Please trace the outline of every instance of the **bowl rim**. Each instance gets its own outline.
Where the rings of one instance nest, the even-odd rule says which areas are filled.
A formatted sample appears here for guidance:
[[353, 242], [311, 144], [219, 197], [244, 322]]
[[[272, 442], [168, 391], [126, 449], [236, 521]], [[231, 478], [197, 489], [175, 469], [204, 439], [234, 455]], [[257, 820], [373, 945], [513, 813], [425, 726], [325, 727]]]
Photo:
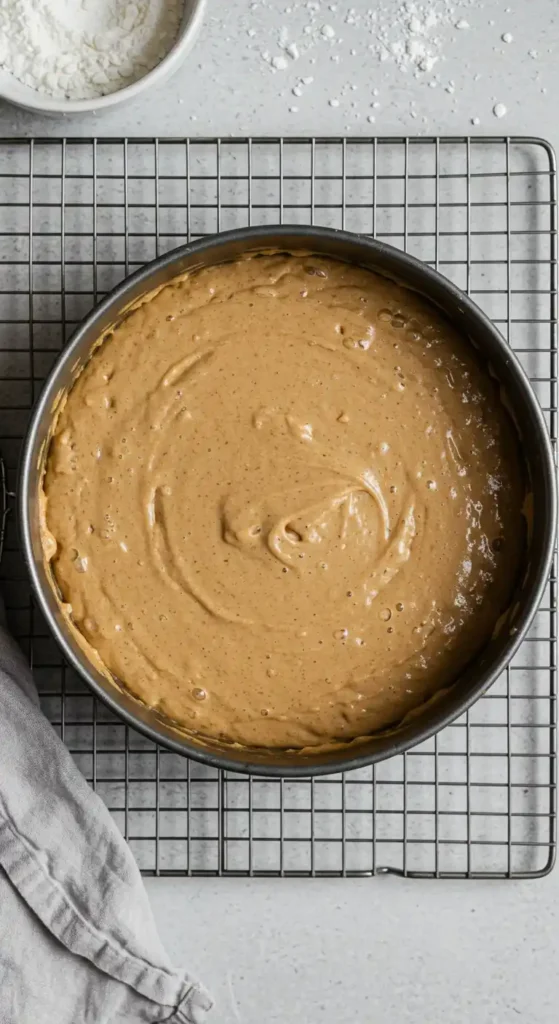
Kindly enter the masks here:
[[[174, 43], [162, 59], [150, 70], [135, 81], [120, 89], [94, 99], [61, 99], [43, 94], [19, 81], [7, 67], [0, 69], [3, 73], [0, 79], [0, 98], [12, 104], [35, 114], [79, 114], [101, 112], [136, 97], [148, 86], [156, 86], [177, 70], [187, 55], [200, 29], [204, 16], [207, 0], [182, 0], [183, 6], [182, 20]], [[12, 79], [15, 84], [11, 86]]]
[[[547, 583], [553, 559], [557, 524], [557, 473], [552, 445], [544, 415], [521, 363], [498, 329], [480, 307], [454, 283], [417, 258], [373, 237], [339, 229], [304, 225], [266, 225], [234, 229], [188, 242], [146, 264], [124, 279], [89, 312], [61, 351], [49, 373], [32, 412], [20, 459], [18, 494], [18, 521], [24, 558], [38, 604], [65, 657], [98, 697], [125, 723], [167, 749], [212, 767], [246, 775], [291, 778], [327, 775], [359, 769], [400, 754], [424, 742], [465, 713], [486, 691], [509, 664], [524, 638], [537, 610]], [[235, 760], [222, 753], [196, 746], [186, 734], [166, 735], [121, 706], [108, 687], [103, 687], [91, 672], [85, 654], [81, 660], [75, 653], [51, 611], [35, 561], [32, 534], [31, 502], [37, 467], [33, 457], [45, 409], [61, 389], [57, 381], [60, 372], [69, 364], [81, 341], [113, 307], [125, 309], [127, 297], [137, 284], [144, 283], [149, 293], [149, 280], [159, 271], [180, 263], [181, 258], [198, 254], [226, 243], [254, 243], [254, 247], [243, 250], [256, 254], [281, 243], [282, 238], [293, 242], [294, 236], [299, 236], [302, 251], [312, 252], [313, 239], [318, 238], [334, 247], [340, 241], [358, 245], [378, 258], [394, 263], [405, 272], [419, 274], [425, 285], [424, 295], [429, 298], [429, 285], [446, 291], [493, 339], [511, 367], [534, 419], [542, 461], [542, 472], [549, 490], [548, 520], [550, 524], [537, 565], [537, 575], [524, 602], [515, 627], [498, 659], [480, 673], [479, 680], [470, 684], [451, 710], [432, 705], [432, 715], [415, 729], [412, 738], [389, 731], [377, 734], [381, 749], [365, 753], [360, 746], [339, 746], [328, 763], [283, 765], [252, 760], [248, 748], [246, 760]], [[278, 757], [287, 752], [277, 750]]]

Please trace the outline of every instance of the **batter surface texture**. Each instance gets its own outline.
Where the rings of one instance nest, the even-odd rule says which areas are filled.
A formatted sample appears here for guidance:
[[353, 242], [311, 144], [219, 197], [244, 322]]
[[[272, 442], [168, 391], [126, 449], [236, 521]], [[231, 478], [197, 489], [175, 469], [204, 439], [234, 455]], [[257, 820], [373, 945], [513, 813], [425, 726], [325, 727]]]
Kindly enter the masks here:
[[43, 484], [45, 553], [74, 626], [120, 683], [144, 702], [193, 732], [250, 746], [294, 748], [347, 741], [394, 724], [455, 677], [490, 636], [512, 593], [523, 543], [523, 483], [516, 435], [499, 397], [499, 389], [472, 351], [436, 310], [418, 296], [366, 270], [318, 257], [277, 254], [242, 260], [177, 279], [128, 315], [97, 349], [67, 397], [56, 423]]

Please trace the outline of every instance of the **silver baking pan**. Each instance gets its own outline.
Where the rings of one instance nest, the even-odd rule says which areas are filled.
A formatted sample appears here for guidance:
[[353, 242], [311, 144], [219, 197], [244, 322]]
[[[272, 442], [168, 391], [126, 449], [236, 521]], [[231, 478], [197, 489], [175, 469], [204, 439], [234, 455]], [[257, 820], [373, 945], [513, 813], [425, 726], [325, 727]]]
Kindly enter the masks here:
[[[186, 245], [145, 266], [118, 286], [82, 323], [54, 365], [32, 415], [22, 457], [19, 490], [19, 523], [25, 557], [39, 607], [65, 655], [97, 695], [128, 724], [169, 749], [214, 766], [245, 773], [278, 776], [301, 776], [350, 770], [398, 754], [423, 741], [459, 716], [488, 689], [509, 663], [531, 624], [549, 577], [557, 518], [556, 478], [553, 454], [544, 417], [521, 365], [493, 323], [462, 291], [427, 265], [386, 244], [347, 232], [321, 228], [283, 226], [249, 228], [232, 231]], [[39, 523], [39, 494], [42, 471], [57, 397], [70, 386], [90, 356], [94, 343], [110, 325], [117, 324], [131, 303], [185, 271], [230, 261], [242, 255], [263, 250], [304, 251], [329, 256], [372, 269], [422, 294], [442, 311], [451, 322], [474, 345], [489, 371], [499, 382], [519, 434], [533, 502], [533, 515], [522, 568], [507, 625], [480, 651], [447, 691], [430, 700], [396, 727], [356, 744], [321, 753], [282, 752], [229, 746], [188, 735], [139, 702], [123, 688], [96, 669], [78, 643], [61, 610], [43, 555]]]

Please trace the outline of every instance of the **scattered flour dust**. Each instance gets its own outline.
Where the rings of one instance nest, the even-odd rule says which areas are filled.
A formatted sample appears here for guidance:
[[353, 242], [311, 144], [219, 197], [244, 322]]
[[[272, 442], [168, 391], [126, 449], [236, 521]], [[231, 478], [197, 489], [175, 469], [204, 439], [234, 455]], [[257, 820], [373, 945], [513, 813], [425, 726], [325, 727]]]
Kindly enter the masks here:
[[[444, 57], [443, 49], [452, 31], [469, 29], [469, 23], [459, 16], [460, 11], [473, 7], [478, 0], [376, 0], [366, 8], [350, 7], [312, 0], [297, 6], [297, 14], [305, 13], [307, 20], [297, 41], [292, 40], [292, 26], [283, 26], [278, 37], [279, 55], [267, 50], [261, 51], [261, 57], [274, 72], [288, 70], [290, 63], [286, 55], [295, 60], [318, 47], [327, 47], [332, 51], [331, 60], [337, 63], [341, 58], [334, 50], [342, 43], [346, 27], [359, 31], [360, 39], [376, 62], [392, 62], [402, 72], [411, 71], [418, 79], [431, 72], [438, 61]], [[250, 7], [257, 9], [262, 5], [254, 2]], [[349, 53], [354, 56], [358, 53], [353, 47]], [[295, 8], [284, 8], [285, 13], [292, 12]]]
[[0, 65], [25, 85], [56, 98], [92, 99], [117, 91], [137, 80], [158, 64], [171, 48], [177, 37], [184, 8], [183, 0], [0, 0]]
[[375, 40], [369, 48], [382, 61], [392, 60], [402, 72], [412, 71], [416, 78], [432, 71], [440, 59], [444, 57], [444, 47], [450, 28], [465, 30], [470, 26], [465, 19], [456, 19], [457, 8], [471, 6], [472, 0], [453, 2], [449, 0], [432, 0], [426, 3], [419, 0], [407, 0], [394, 4], [381, 0], [372, 11]]

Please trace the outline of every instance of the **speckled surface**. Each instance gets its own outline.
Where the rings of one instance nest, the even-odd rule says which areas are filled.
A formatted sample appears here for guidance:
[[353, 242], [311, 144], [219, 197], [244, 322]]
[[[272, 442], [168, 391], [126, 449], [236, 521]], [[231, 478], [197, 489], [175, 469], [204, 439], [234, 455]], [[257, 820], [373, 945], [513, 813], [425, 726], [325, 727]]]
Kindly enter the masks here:
[[[403, 0], [343, 0], [337, 3], [319, 0], [208, 0], [205, 23], [184, 68], [171, 80], [131, 104], [100, 115], [42, 118], [7, 107], [0, 107], [0, 131], [30, 134], [195, 134], [371, 133], [386, 134], [407, 132], [448, 133], [525, 133], [555, 135], [556, 41], [559, 30], [559, 9], [553, 0], [490, 0], [472, 5], [472, 0], [438, 0], [430, 6], [448, 15], [448, 22], [436, 26], [431, 35], [441, 38], [436, 65], [416, 79], [411, 70], [403, 74], [390, 57], [381, 63], [369, 49], [378, 37], [378, 27], [372, 26], [366, 13], [376, 7], [398, 10]], [[262, 55], [285, 56], [280, 40], [282, 28], [286, 39], [296, 44], [301, 54], [296, 61], [286, 55], [284, 70], [274, 70]], [[498, 120], [491, 111], [497, 102], [507, 106], [507, 114]], [[292, 93], [301, 78], [313, 78], [298, 97]], [[334, 30], [333, 38], [325, 38], [320, 30], [326, 25]], [[469, 29], [456, 29], [455, 22], [467, 20]], [[501, 39], [508, 32], [514, 37], [509, 44]], [[391, 18], [385, 13], [379, 23], [385, 26]], [[395, 41], [404, 38], [400, 30], [393, 31]]]
[[[216, 996], [215, 1024], [467, 1024], [553, 1024], [559, 1000], [559, 876], [557, 872], [539, 883], [418, 882], [391, 878], [356, 880], [274, 880], [148, 879], [147, 885], [161, 934], [175, 962], [185, 962], [203, 978]], [[556, 110], [559, 8], [555, 0], [489, 0], [465, 11], [456, 3], [456, 19], [466, 18], [470, 28], [457, 30], [452, 23], [442, 28], [444, 60], [418, 79], [403, 73], [389, 60], [379, 63], [368, 50], [372, 38], [364, 25], [373, 0], [319, 4], [317, 12], [294, 0], [273, 0], [252, 4], [247, 0], [210, 0], [205, 25], [189, 61], [176, 78], [142, 100], [100, 117], [42, 119], [0, 105], [1, 134], [164, 134], [185, 135], [300, 133], [507, 133], [542, 135], [558, 145]], [[312, 48], [275, 73], [260, 54], [281, 54], [277, 41], [283, 25], [289, 30], [289, 40], [300, 44], [313, 14]], [[334, 39], [324, 40], [318, 30], [324, 23], [334, 27]], [[300, 77], [313, 78], [298, 97], [292, 93]], [[497, 102], [507, 106], [507, 114], [498, 120], [491, 111]], [[508, 44], [500, 39], [507, 31], [514, 39]]]
[[391, 879], [323, 881], [253, 880], [178, 881], [151, 879], [147, 884], [157, 922], [171, 956], [192, 966], [211, 988], [218, 1005], [210, 1019], [218, 1024], [472, 1024], [551, 1024], [557, 1020], [559, 931], [557, 874], [546, 881], [521, 883], [423, 882]]

